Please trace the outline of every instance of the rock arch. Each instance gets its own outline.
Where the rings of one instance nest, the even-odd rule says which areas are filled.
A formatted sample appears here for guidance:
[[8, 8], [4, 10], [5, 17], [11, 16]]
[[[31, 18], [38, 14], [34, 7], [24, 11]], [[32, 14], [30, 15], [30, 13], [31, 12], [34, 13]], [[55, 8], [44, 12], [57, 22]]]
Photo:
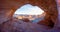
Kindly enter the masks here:
[[37, 6], [41, 8], [46, 12], [45, 21], [49, 21], [49, 19], [52, 20], [56, 25], [57, 19], [58, 15], [57, 17], [58, 13], [57, 8], [55, 0], [0, 0], [0, 16], [1, 14], [0, 19], [0, 24], [12, 18], [13, 15], [16, 10], [17, 9], [21, 7], [21, 6], [26, 4], [30, 4], [34, 6]]

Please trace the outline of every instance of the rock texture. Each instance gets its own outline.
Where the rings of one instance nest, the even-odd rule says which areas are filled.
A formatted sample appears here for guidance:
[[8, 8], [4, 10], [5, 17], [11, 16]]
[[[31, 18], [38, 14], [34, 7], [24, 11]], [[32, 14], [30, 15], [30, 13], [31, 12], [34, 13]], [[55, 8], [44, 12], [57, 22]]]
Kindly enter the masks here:
[[[58, 23], [57, 25], [58, 21], [57, 22], [58, 18], [58, 14], [57, 5], [55, 0], [0, 0], [0, 28], [1, 32], [53, 32], [56, 31], [54, 32], [58, 31], [59, 32], [59, 28], [58, 30], [59, 27], [57, 27]], [[23, 22], [19, 20], [15, 20], [12, 18], [14, 13], [16, 10], [17, 9], [21, 7], [22, 5], [26, 5], [24, 4], [30, 4], [34, 6], [37, 6], [43, 9], [46, 13], [46, 15], [44, 21], [46, 21], [41, 23], [47, 23], [45, 22], [49, 23], [50, 21], [50, 20], [54, 23], [54, 27], [56, 28], [52, 29], [49, 29], [48, 26], [45, 26], [36, 24]], [[22, 23], [22, 24], [21, 25], [21, 23]], [[51, 24], [51, 23], [50, 22], [50, 24]], [[22, 30], [23, 30], [24, 31], [22, 31]]]

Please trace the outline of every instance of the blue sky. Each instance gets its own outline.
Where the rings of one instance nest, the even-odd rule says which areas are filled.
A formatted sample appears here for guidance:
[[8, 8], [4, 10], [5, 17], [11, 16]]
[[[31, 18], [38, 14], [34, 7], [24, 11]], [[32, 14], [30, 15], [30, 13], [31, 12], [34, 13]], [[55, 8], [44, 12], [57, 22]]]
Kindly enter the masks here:
[[20, 8], [16, 10], [15, 14], [23, 14], [34, 15], [38, 15], [43, 13], [44, 11], [37, 6], [33, 6], [29, 4], [27, 4], [20, 7]]

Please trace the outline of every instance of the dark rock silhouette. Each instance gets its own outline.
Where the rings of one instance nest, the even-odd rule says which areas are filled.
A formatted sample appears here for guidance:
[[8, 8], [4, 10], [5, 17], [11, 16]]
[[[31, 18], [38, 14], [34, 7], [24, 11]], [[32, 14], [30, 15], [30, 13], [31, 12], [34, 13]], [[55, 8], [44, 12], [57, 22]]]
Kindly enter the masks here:
[[40, 21], [36, 24], [38, 24], [48, 26], [48, 27], [53, 28], [54, 26], [54, 22], [51, 20], [47, 21], [44, 20]]
[[26, 18], [21, 19], [25, 22], [32, 22], [27, 18]]

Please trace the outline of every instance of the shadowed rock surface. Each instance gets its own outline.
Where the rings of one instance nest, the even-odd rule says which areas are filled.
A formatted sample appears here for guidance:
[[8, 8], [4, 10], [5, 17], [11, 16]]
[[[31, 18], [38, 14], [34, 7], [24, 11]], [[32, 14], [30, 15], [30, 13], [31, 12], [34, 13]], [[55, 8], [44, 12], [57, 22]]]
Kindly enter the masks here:
[[[60, 21], [58, 19], [60, 19], [60, 18], [59, 18], [60, 16], [58, 17], [58, 10], [57, 9], [58, 8], [55, 0], [0, 0], [0, 32], [60, 32]], [[43, 9], [46, 12], [46, 15], [43, 22], [40, 22], [39, 24], [36, 24], [36, 23], [29, 23], [29, 22], [28, 23], [27, 22], [21, 21], [21, 20], [13, 19], [13, 14], [14, 14], [14, 12], [16, 11], [16, 9], [20, 8], [22, 5], [25, 5], [25, 4], [30, 4], [34, 6], [37, 6]], [[50, 25], [51, 24], [52, 26], [53, 24], [51, 24], [53, 22], [54, 23], [54, 27], [53, 28], [49, 28], [50, 26], [49, 27], [48, 26], [46, 26], [46, 24], [44, 24], [45, 23], [47, 22], [48, 24], [47, 25]], [[40, 23], [43, 23], [44, 25], [42, 25]], [[51, 21], [53, 21], [51, 22]], [[58, 3], [59, 3], [59, 2]], [[50, 22], [51, 22], [51, 23]], [[50, 23], [50, 24], [49, 24]]]

